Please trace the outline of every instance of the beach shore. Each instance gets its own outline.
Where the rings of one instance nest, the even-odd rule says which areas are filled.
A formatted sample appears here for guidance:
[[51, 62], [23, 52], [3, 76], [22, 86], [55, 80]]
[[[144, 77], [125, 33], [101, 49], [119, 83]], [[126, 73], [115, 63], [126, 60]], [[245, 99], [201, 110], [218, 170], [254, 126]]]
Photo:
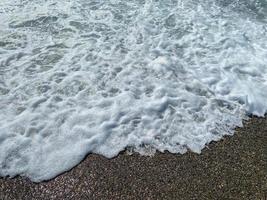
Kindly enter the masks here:
[[246, 122], [243, 128], [237, 128], [234, 136], [228, 136], [217, 142], [213, 142], [204, 149], [201, 154], [197, 154], [190, 152], [183, 155], [176, 155], [168, 153], [157, 153], [153, 157], [141, 156], [137, 154], [129, 155], [124, 152], [112, 159], [108, 159], [101, 156], [92, 154], [88, 155], [84, 161], [70, 171], [63, 174], [50, 181], [39, 183], [34, 183], [27, 179], [21, 177], [17, 177], [12, 179], [6, 178], [0, 178], [0, 199], [5, 200], [58, 199], [83, 199], [125, 199], [195, 199], [237, 199], [266, 200], [267, 190], [267, 117], [263, 118], [251, 117], [253, 118]]

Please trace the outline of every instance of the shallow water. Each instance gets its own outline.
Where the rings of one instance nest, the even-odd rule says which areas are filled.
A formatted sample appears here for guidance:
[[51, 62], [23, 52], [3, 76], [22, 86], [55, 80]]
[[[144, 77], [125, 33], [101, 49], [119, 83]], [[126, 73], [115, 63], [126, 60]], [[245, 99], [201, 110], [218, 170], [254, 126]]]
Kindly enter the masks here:
[[182, 154], [189, 149], [198, 153], [212, 140], [219, 140], [223, 135], [232, 134], [235, 126], [242, 126], [242, 121], [249, 114], [263, 116], [267, 110], [267, 1], [237, 0], [233, 1], [187, 0], [130, 0], [126, 1], [50, 0], [1, 0], [0, 5], [0, 176], [24, 175], [35, 181], [47, 180], [76, 165], [89, 153], [93, 152], [112, 158], [127, 147], [142, 154], [152, 154], [156, 150]]

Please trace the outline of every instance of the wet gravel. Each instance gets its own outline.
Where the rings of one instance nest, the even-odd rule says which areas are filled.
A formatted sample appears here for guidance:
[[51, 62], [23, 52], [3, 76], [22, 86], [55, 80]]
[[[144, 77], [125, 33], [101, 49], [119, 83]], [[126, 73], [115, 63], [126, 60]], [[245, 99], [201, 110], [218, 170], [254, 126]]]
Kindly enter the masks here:
[[49, 200], [72, 199], [76, 200], [91, 199], [106, 199], [110, 200], [121, 199], [172, 199], [176, 200], [183, 199], [226, 199], [267, 200], [267, 117], [263, 118], [253, 118], [247, 122], [243, 128], [238, 128], [234, 136], [225, 138], [218, 142], [213, 142], [204, 149], [200, 155], [190, 152], [183, 155], [175, 155], [168, 153], [158, 153], [152, 157], [147, 157], [134, 154], [130, 155], [123, 153], [113, 159], [108, 159], [98, 155], [91, 154], [81, 163], [70, 171], [63, 174], [50, 181], [39, 183], [34, 183], [29, 180], [22, 177], [17, 177], [12, 179], [6, 178], [0, 178], [0, 200], [23, 200], [40, 199]]

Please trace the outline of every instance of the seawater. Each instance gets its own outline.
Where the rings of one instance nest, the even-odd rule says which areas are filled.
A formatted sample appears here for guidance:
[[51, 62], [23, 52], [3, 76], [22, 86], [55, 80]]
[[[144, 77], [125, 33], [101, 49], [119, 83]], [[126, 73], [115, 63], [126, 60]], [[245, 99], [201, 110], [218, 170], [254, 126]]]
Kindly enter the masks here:
[[267, 111], [267, 0], [260, 0], [89, 0], [1, 0], [0, 5], [0, 176], [11, 176], [20, 175], [28, 177], [34, 181], [47, 180], [75, 166], [89, 153], [96, 153], [111, 158], [126, 148], [141, 154], [152, 154], [156, 151], [176, 153], [184, 153], [188, 150], [199, 153], [209, 142], [219, 140], [225, 135], [233, 134], [235, 127], [242, 126], [242, 121], [250, 114], [263, 116]]

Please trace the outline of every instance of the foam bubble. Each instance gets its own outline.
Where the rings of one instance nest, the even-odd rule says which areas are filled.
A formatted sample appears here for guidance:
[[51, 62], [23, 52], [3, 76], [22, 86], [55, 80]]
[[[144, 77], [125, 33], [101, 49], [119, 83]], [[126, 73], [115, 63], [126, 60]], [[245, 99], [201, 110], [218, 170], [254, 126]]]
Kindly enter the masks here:
[[[232, 1], [228, 3], [217, 1], [185, 1], [179, 0], [142, 1], [138, 0], [128, 1], [113, 0], [107, 1], [57, 1], [53, 0], [43, 1], [35, 0], [19, 1], [2, 0], [0, 4], [0, 56], [0, 176], [12, 176], [19, 175], [26, 176], [35, 181], [47, 180], [75, 166], [89, 153], [98, 153], [110, 158], [127, 148], [142, 154], [153, 154], [156, 150], [177, 153], [184, 153], [189, 149], [199, 154], [208, 142], [219, 140], [223, 135], [232, 134], [235, 126], [242, 126], [242, 121], [249, 114], [264, 116], [267, 109], [267, 40], [266, 17], [263, 10], [267, 8], [256, 0], [247, 5], [242, 1]], [[237, 9], [242, 5], [244, 9]]]

